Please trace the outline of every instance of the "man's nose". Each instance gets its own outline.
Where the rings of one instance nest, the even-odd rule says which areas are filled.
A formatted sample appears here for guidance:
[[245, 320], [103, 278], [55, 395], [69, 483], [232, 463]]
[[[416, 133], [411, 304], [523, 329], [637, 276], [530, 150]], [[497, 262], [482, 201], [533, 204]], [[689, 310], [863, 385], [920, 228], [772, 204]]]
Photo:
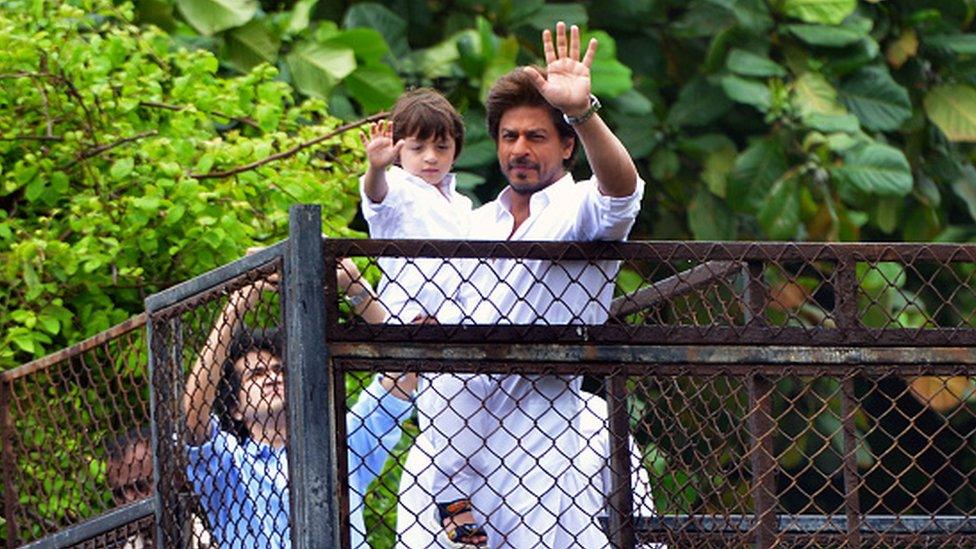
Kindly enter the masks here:
[[524, 136], [519, 136], [512, 145], [512, 154], [518, 156], [524, 156], [528, 151], [528, 142]]

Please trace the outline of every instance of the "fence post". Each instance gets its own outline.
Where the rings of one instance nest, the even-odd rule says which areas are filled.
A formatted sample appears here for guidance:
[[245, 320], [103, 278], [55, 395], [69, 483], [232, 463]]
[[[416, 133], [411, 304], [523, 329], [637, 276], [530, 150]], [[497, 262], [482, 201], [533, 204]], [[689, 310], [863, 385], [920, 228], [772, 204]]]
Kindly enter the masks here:
[[614, 374], [609, 376], [607, 399], [609, 418], [610, 468], [611, 474], [611, 490], [609, 498], [608, 521], [611, 545], [616, 549], [632, 549], [636, 544], [633, 520], [633, 488], [631, 480], [631, 469], [629, 439], [629, 415], [626, 402], [627, 392], [626, 384], [627, 378], [625, 374]]
[[[751, 461], [753, 480], [752, 491], [757, 529], [756, 536], [756, 545], [760, 548], [771, 547], [774, 543], [778, 527], [778, 521], [776, 515], [776, 471], [777, 463], [774, 453], [773, 439], [775, 426], [772, 416], [772, 401], [771, 394], [774, 386], [767, 376], [760, 374], [749, 374], [746, 380], [750, 412], [748, 426], [753, 442]], [[762, 280], [763, 272], [763, 262], [749, 261], [745, 270], [746, 285], [744, 298], [745, 304], [744, 319], [746, 325], [754, 325], [762, 327], [766, 325], [763, 315], [767, 301], [767, 292]]]
[[[845, 372], [842, 382], [842, 410], [844, 481], [844, 496], [848, 535], [848, 547], [860, 547], [860, 535], [859, 474], [857, 462], [857, 435], [854, 415], [857, 409], [856, 402], [854, 375]], [[835, 308], [834, 315], [837, 327], [841, 329], [857, 328], [858, 323], [856, 262], [850, 254], [844, 254], [838, 261], [835, 273]]]
[[320, 206], [294, 205], [289, 211], [289, 237], [286, 250], [284, 290], [286, 389], [288, 408], [288, 450], [292, 547], [302, 549], [322, 547], [340, 547], [340, 535], [335, 466], [336, 462], [334, 434], [332, 374], [327, 368], [329, 362], [325, 337], [324, 261], [322, 247]]
[[16, 468], [16, 460], [13, 449], [13, 436], [12, 421], [10, 415], [10, 386], [12, 382], [0, 374], [0, 447], [2, 447], [2, 458], [3, 470], [5, 519], [7, 528], [7, 548], [17, 547], [19, 543], [16, 516], [16, 508], [18, 500], [15, 484], [13, 478]]

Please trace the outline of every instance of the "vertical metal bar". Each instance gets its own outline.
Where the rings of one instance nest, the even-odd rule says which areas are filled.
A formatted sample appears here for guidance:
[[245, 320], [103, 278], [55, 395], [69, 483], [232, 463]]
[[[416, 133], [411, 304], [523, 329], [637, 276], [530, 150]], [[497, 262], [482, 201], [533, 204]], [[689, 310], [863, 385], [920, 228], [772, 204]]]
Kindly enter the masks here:
[[[351, 547], [351, 516], [349, 495], [350, 491], [350, 478], [348, 472], [348, 437], [346, 421], [335, 421], [334, 439], [336, 443], [336, 473], [337, 504], [339, 521], [338, 526], [340, 531], [342, 547]], [[345, 418], [348, 411], [346, 407], [347, 394], [345, 383], [333, 383], [334, 401], [334, 418]], [[330, 359], [330, 369], [335, 372], [334, 365]], [[325, 271], [332, 274], [335, 269]]]
[[154, 539], [156, 548], [164, 548], [164, 543], [162, 517], [162, 508], [161, 471], [162, 463], [160, 452], [160, 443], [158, 423], [160, 419], [158, 406], [157, 402], [160, 388], [158, 378], [163, 367], [157, 362], [160, 358], [154, 349], [158, 348], [155, 338], [163, 336], [161, 332], [157, 332], [151, 311], [146, 311], [149, 313], [146, 325], [146, 335], [148, 358], [148, 375], [150, 383], [150, 414], [153, 477], [155, 489], [153, 498], [154, 502], [154, 518], [155, 528]]
[[[773, 442], [775, 424], [772, 418], [772, 400], [771, 396], [773, 385], [767, 377], [759, 374], [750, 374], [746, 380], [750, 412], [748, 427], [752, 444], [751, 461], [753, 480], [752, 491], [755, 517], [757, 525], [756, 538], [757, 547], [763, 548], [772, 546], [775, 540], [777, 528], [776, 505], [776, 469], [777, 465], [774, 453]], [[746, 285], [744, 295], [745, 306], [744, 315], [745, 325], [765, 325], [763, 313], [767, 301], [766, 288], [762, 281], [763, 271], [763, 263], [751, 260], [745, 269]]]
[[16, 458], [14, 452], [12, 419], [10, 414], [11, 392], [12, 381], [0, 376], [0, 444], [2, 444], [2, 456], [3, 470], [5, 519], [7, 528], [7, 547], [11, 548], [19, 546], [19, 536], [16, 515], [16, 508], [18, 501], [14, 479], [16, 467]]
[[321, 229], [321, 211], [319, 206], [297, 205], [290, 208], [289, 229], [284, 274], [286, 347], [285, 352], [289, 434], [288, 443], [292, 548], [340, 547], [339, 513], [336, 496], [335, 445], [332, 435], [334, 431], [332, 377], [325, 338], [324, 268]]
[[[842, 421], [844, 453], [843, 458], [844, 492], [845, 512], [847, 519], [847, 527], [848, 547], [860, 547], [860, 536], [859, 474], [857, 462], [857, 437], [854, 416], [856, 409], [854, 374], [850, 373], [842, 379]], [[835, 322], [841, 330], [857, 327], [857, 292], [856, 263], [852, 255], [844, 253], [838, 262], [835, 272], [834, 290], [835, 294]]]
[[626, 404], [627, 391], [625, 375], [615, 374], [608, 377], [607, 400], [609, 415], [609, 430], [611, 485], [609, 497], [608, 521], [611, 545], [617, 549], [633, 549], [636, 544], [633, 517], [633, 487], [631, 482], [629, 438], [629, 415]]

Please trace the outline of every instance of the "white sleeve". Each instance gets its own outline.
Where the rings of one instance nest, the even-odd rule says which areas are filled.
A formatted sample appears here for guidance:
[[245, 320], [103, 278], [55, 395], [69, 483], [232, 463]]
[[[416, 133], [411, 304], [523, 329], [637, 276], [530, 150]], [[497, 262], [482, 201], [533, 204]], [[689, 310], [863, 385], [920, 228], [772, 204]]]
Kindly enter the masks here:
[[577, 238], [584, 241], [601, 240], [621, 241], [626, 239], [639, 211], [645, 185], [644, 181], [638, 177], [635, 189], [631, 195], [624, 197], [616, 197], [606, 196], [600, 193], [598, 182], [595, 178], [579, 183], [583, 188], [577, 223]]
[[364, 184], [365, 175], [360, 177], [360, 192], [362, 213], [368, 225], [371, 238], [397, 238], [402, 236], [399, 232], [404, 209], [412, 200], [404, 185], [398, 169], [391, 168], [385, 172], [388, 188], [387, 194], [381, 202], [373, 202], [365, 195]]

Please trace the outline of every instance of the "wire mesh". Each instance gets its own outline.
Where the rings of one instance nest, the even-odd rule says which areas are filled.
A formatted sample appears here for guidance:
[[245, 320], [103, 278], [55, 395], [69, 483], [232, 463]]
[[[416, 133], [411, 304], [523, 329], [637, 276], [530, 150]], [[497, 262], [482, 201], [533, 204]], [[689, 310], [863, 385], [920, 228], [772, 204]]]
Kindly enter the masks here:
[[62, 530], [125, 504], [152, 494], [152, 456], [149, 429], [149, 392], [146, 349], [142, 333], [146, 318], [140, 315], [68, 349], [0, 374], [0, 426], [3, 436], [4, 541], [9, 545], [29, 542]]
[[[426, 545], [453, 529], [452, 520], [484, 526], [490, 546], [592, 546], [633, 536], [640, 545], [697, 546], [761, 545], [954, 546], [976, 542], [974, 471], [973, 356], [974, 248], [964, 245], [892, 245], [327, 241], [325, 263], [339, 267], [340, 277], [326, 282], [330, 349], [337, 369], [348, 372], [347, 393], [356, 394], [378, 373], [420, 374], [415, 399], [418, 411], [384, 484], [388, 498], [365, 498], [366, 533], [403, 547]], [[602, 396], [626, 420], [624, 430], [611, 432], [612, 412], [593, 431], [584, 430], [587, 403]], [[443, 521], [437, 504], [470, 499], [472, 514]], [[609, 379], [624, 379], [624, 399], [618, 406], [606, 389]], [[347, 277], [377, 286], [367, 300], [342, 280]], [[620, 498], [609, 479], [622, 468], [630, 497]], [[587, 442], [607, 440], [592, 462], [584, 458]]]
[[280, 295], [281, 261], [275, 261], [204, 289], [185, 300], [152, 313], [153, 390], [155, 394], [160, 483], [157, 487], [163, 511], [161, 518], [162, 547], [179, 546], [187, 540], [222, 547], [281, 547], [290, 545], [288, 468], [282, 320]]

